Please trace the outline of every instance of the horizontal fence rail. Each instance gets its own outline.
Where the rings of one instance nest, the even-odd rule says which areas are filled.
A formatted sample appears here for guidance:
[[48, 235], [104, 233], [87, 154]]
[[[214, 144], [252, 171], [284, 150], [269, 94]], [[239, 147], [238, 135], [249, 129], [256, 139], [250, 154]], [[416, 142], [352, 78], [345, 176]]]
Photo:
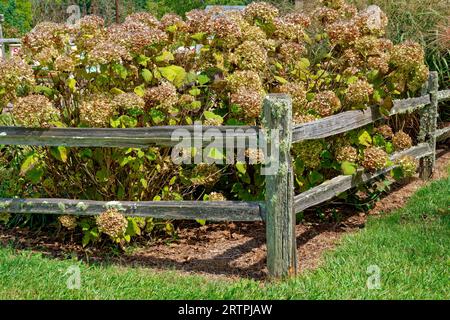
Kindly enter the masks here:
[[263, 203], [257, 202], [229, 201], [146, 201], [139, 202], [121, 201], [112, 201], [108, 202], [104, 201], [78, 200], [58, 199], [0, 199], [0, 212], [15, 214], [38, 214], [61, 215], [92, 216], [99, 215], [108, 209], [115, 208], [127, 216], [140, 217], [151, 217], [170, 220], [193, 220], [204, 219], [210, 221], [239, 221], [243, 222], [258, 221], [262, 221], [265, 219], [263, 207]]
[[437, 143], [438, 142], [443, 141], [449, 139], [450, 137], [450, 126], [445, 128], [439, 129], [437, 130], [435, 135]]
[[[343, 133], [368, 125], [384, 118], [379, 111], [379, 107], [374, 106], [363, 110], [357, 110], [344, 112], [339, 114], [317, 120], [317, 121], [307, 123], [295, 126], [293, 130], [293, 142], [320, 139]], [[420, 97], [401, 100], [395, 100], [393, 103], [393, 107], [390, 112], [390, 116], [397, 114], [416, 111], [424, 107], [431, 102], [429, 94]]]
[[0, 144], [15, 145], [46, 146], [87, 147], [130, 147], [141, 148], [161, 146], [164, 147], [172, 147], [177, 145], [181, 141], [180, 135], [184, 132], [190, 137], [193, 144], [206, 145], [212, 142], [207, 138], [208, 134], [213, 134], [213, 130], [227, 139], [248, 138], [258, 138], [260, 128], [256, 127], [246, 126], [202, 126], [202, 130], [195, 129], [199, 127], [191, 126], [162, 126], [160, 127], [116, 129], [106, 128], [48, 128], [0, 127]]
[[[346, 176], [342, 175], [325, 182], [314, 188], [302, 193], [294, 198], [294, 211], [297, 213], [301, 212], [309, 208], [327, 201], [352, 188], [365, 183], [387, 173], [397, 166], [392, 166], [392, 167], [381, 170], [374, 173], [363, 173], [360, 169], [358, 174], [351, 176]], [[391, 156], [391, 160], [395, 160], [405, 156], [410, 156], [419, 159], [427, 156], [431, 154], [431, 151], [428, 144], [424, 143], [404, 151], [395, 154]]]

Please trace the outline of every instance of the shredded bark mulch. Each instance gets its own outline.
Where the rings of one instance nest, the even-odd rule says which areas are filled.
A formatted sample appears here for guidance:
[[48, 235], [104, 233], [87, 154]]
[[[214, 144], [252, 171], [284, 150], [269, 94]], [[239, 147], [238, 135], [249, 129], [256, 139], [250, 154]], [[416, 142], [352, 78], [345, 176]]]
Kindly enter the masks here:
[[[266, 261], [265, 232], [264, 223], [236, 223], [208, 224], [202, 227], [190, 222], [184, 222], [179, 225], [178, 239], [170, 242], [161, 240], [138, 245], [129, 249], [126, 253], [114, 254], [110, 251], [98, 246], [84, 249], [79, 245], [80, 241], [61, 234], [50, 235], [46, 232], [36, 232], [18, 228], [11, 230], [0, 229], [0, 244], [4, 245], [9, 244], [18, 249], [26, 249], [40, 252], [50, 257], [66, 259], [75, 256], [91, 263], [112, 263], [121, 265], [150, 267], [154, 270], [177, 270], [183, 273], [192, 273], [231, 279], [243, 278], [263, 279], [267, 276]], [[319, 219], [314, 212], [305, 214], [305, 220], [296, 226], [299, 271], [317, 268], [322, 261], [323, 253], [336, 247], [343, 235], [356, 231], [364, 227], [368, 216], [384, 214], [404, 206], [410, 196], [418, 189], [427, 183], [415, 177], [406, 184], [396, 184], [392, 191], [383, 198], [368, 212], [359, 212], [353, 208], [340, 205], [335, 206], [331, 204], [322, 211], [333, 210], [339, 214], [340, 219]], [[450, 162], [450, 152], [444, 150], [438, 159], [433, 179], [441, 179], [447, 176], [447, 168]]]

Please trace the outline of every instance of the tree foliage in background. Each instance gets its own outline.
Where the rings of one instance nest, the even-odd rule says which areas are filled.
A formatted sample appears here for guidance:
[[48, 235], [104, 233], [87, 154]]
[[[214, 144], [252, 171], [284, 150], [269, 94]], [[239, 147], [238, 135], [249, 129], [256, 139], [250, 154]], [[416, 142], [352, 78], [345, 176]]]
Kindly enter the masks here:
[[4, 35], [7, 37], [16, 37], [28, 31], [32, 28], [32, 21], [33, 19], [31, 2], [27, 0], [1, 0], [0, 5], [0, 13], [4, 14], [5, 19], [4, 28]]

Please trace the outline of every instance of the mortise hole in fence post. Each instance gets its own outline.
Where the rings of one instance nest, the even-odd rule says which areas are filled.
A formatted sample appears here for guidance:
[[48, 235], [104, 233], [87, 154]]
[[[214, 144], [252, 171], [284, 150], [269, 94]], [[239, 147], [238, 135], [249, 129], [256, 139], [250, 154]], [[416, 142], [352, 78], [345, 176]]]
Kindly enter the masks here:
[[[266, 221], [267, 255], [267, 265], [269, 272], [269, 276], [273, 278], [282, 278], [295, 275], [297, 271], [297, 252], [295, 230], [296, 221], [293, 206], [294, 195], [292, 162], [290, 153], [292, 142], [292, 101], [289, 95], [281, 94], [273, 94], [266, 97], [264, 104], [264, 110], [263, 121], [266, 131], [267, 148], [269, 155], [266, 164], [270, 161], [269, 165], [273, 172], [266, 172]], [[274, 139], [274, 129], [279, 137], [279, 142]]]
[[438, 99], [439, 81], [437, 72], [430, 72], [428, 87], [431, 101], [430, 105], [422, 109], [420, 113], [420, 123], [419, 142], [424, 142], [429, 144], [432, 154], [421, 159], [419, 171], [420, 178], [425, 180], [430, 179], [432, 175], [436, 157], [436, 132], [437, 128], [438, 106]]

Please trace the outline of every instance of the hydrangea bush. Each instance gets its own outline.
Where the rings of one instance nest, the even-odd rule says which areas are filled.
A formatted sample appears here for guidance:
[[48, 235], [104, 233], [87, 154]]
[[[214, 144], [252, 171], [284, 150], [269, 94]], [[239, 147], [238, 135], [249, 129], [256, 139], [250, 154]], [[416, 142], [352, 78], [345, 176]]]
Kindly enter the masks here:
[[[32, 127], [96, 127], [129, 128], [165, 125], [189, 125], [200, 119], [206, 125], [259, 125], [264, 96], [268, 93], [286, 93], [292, 95], [294, 119], [297, 124], [312, 121], [348, 110], [363, 109], [377, 104], [385, 114], [390, 110], [393, 99], [412, 95], [421, 88], [428, 76], [423, 49], [417, 44], [409, 41], [396, 45], [384, 37], [387, 19], [383, 12], [358, 11], [355, 7], [340, 0], [325, 1], [309, 16], [299, 12], [283, 15], [272, 5], [262, 2], [252, 3], [242, 12], [192, 10], [185, 19], [173, 14], [167, 14], [159, 20], [149, 13], [133, 13], [121, 24], [106, 26], [102, 18], [87, 15], [75, 26], [43, 22], [24, 37], [22, 57], [0, 62], [0, 107], [2, 124]], [[106, 200], [175, 200], [190, 199], [215, 201], [229, 199], [256, 200], [264, 198], [264, 178], [260, 174], [260, 165], [239, 164], [235, 166], [200, 165], [176, 166], [172, 163], [169, 148], [127, 149], [87, 148], [23, 148], [2, 147], [0, 151], [1, 179], [10, 183], [1, 186], [6, 196], [71, 198]], [[341, 136], [296, 144], [293, 149], [297, 192], [303, 192], [338, 174], [353, 174], [358, 166], [374, 171], [390, 165], [388, 154], [411, 147], [412, 138], [403, 132], [394, 133], [387, 124], [350, 132]], [[129, 219], [128, 230], [119, 211], [108, 211], [96, 220], [90, 219], [79, 221], [65, 217], [60, 220], [63, 226], [72, 230], [77, 223], [88, 235], [84, 242], [95, 240], [99, 233], [106, 233], [116, 240], [131, 235], [140, 235], [142, 230], [152, 230], [156, 224], [152, 219]], [[401, 163], [411, 172], [412, 159], [404, 159]], [[258, 151], [248, 150], [247, 157], [258, 157]], [[173, 226], [165, 224], [166, 232], [173, 232]]]

